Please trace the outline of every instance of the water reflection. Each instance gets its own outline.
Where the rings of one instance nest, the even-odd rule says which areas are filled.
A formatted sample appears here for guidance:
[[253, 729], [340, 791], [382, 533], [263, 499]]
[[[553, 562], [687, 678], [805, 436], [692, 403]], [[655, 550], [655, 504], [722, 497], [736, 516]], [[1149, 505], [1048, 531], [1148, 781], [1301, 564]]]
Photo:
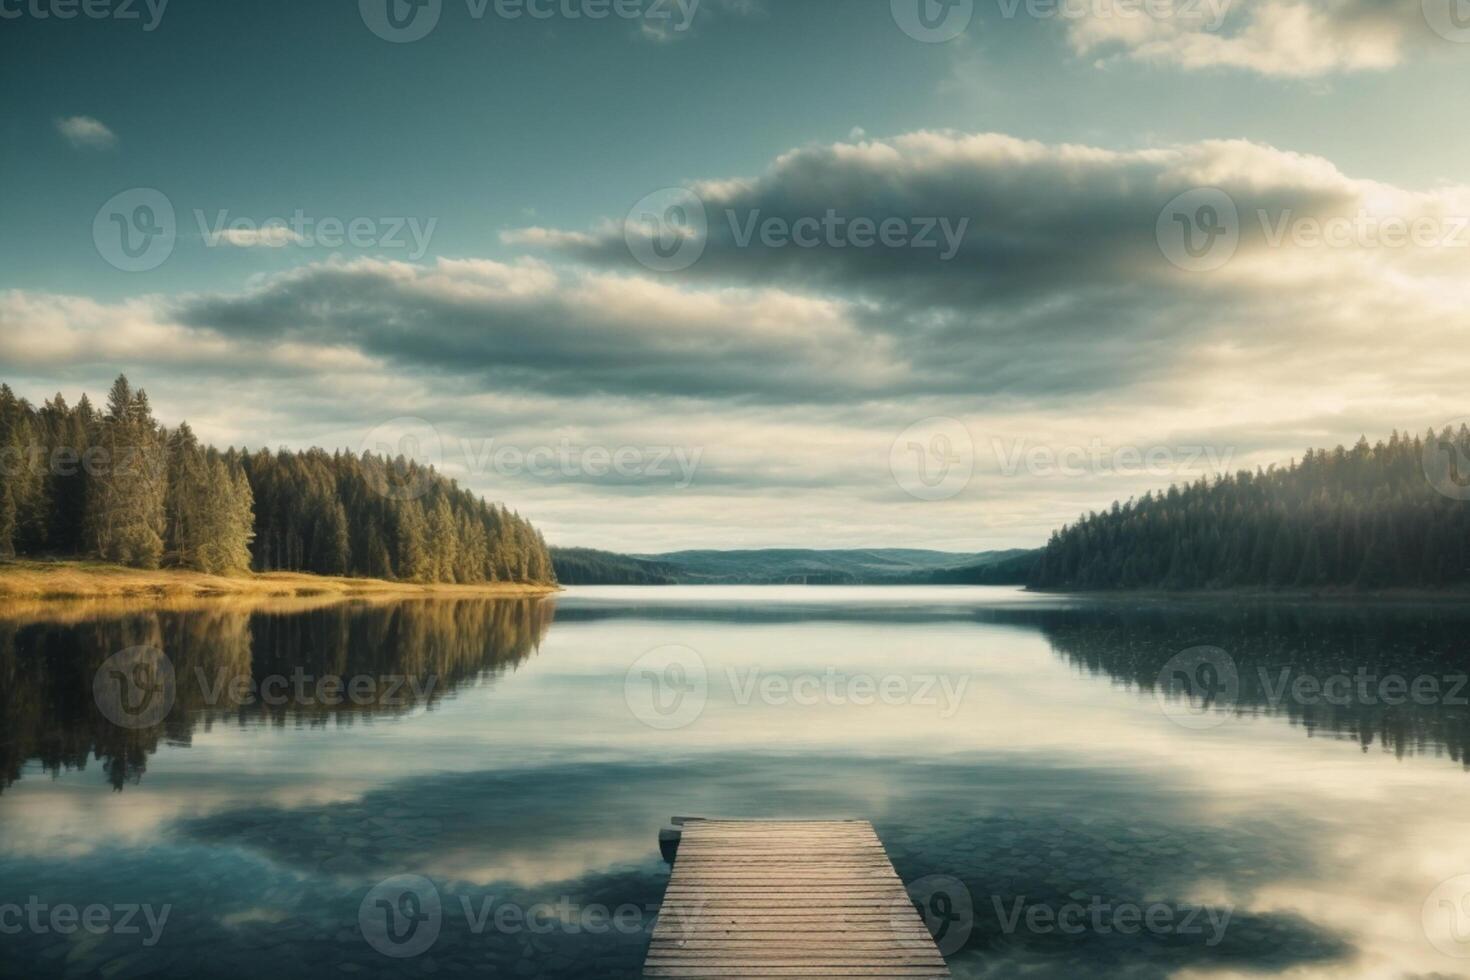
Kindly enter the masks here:
[[[6, 935], [2, 976], [416, 976], [637, 977], [667, 875], [655, 834], [671, 814], [870, 818], [905, 880], [957, 880], [970, 901], [966, 933], [948, 957], [956, 977], [1453, 976], [1458, 963], [1425, 940], [1420, 905], [1438, 882], [1470, 868], [1463, 818], [1470, 792], [1463, 769], [1420, 754], [1465, 758], [1464, 710], [1452, 704], [1348, 705], [1272, 701], [1276, 673], [1257, 684], [1259, 666], [1322, 675], [1370, 668], [1451, 675], [1465, 659], [1466, 612], [1455, 608], [1080, 603], [993, 590], [652, 590], [574, 592], [551, 604], [522, 602], [94, 611], [67, 619], [15, 617], [0, 628], [6, 773], [24, 777], [0, 797], [0, 897], [38, 895], [51, 902], [169, 902], [174, 915], [159, 945], [145, 949], [121, 936]], [[914, 704], [856, 706], [741, 700], [740, 678], [820, 672], [830, 665], [865, 674], [940, 675], [967, 682], [953, 714]], [[178, 665], [177, 703], [156, 727], [119, 732], [92, 701], [92, 674], [111, 650], [155, 643]], [[666, 643], [698, 650], [710, 674], [708, 702], [687, 727], [667, 732], [642, 723], [625, 700], [625, 675], [646, 651]], [[1206, 713], [1228, 723], [1199, 729], [1176, 726], [1154, 700], [1159, 674], [1179, 650], [1208, 643], [1229, 652], [1241, 678], [1233, 702]], [[429, 883], [443, 910], [438, 935], [423, 955], [395, 960], [368, 942], [359, 913], [383, 880], [408, 874]], [[207, 697], [195, 667], [241, 676], [252, 690], [291, 674], [403, 678], [402, 703], [238, 702]], [[1192, 914], [1204, 931], [1067, 929], [1027, 926], [1027, 911], [1094, 906]], [[495, 909], [548, 909], [553, 929], [495, 926]], [[629, 929], [569, 927], [625, 907], [634, 912]], [[1302, 734], [1332, 733], [1394, 752], [1369, 751]], [[78, 769], [95, 753], [110, 780]]]
[[[33, 759], [48, 773], [85, 768], [90, 758], [98, 759], [114, 789], [139, 781], [160, 744], [188, 746], [196, 733], [220, 722], [322, 725], [431, 707], [463, 685], [483, 681], [524, 661], [540, 644], [555, 612], [551, 601], [419, 600], [393, 603], [340, 603], [301, 612], [290, 605], [208, 604], [186, 609], [140, 609], [102, 614], [87, 612], [57, 621], [28, 616], [0, 618], [0, 775], [6, 788], [18, 779], [26, 762]], [[104, 663], [123, 650], [153, 651], [145, 660], [167, 658], [170, 704], [160, 718], [119, 719], [99, 693], [112, 683]]]
[[759, 603], [759, 589], [628, 590], [585, 590], [558, 613], [564, 624], [646, 620], [781, 625], [821, 622], [930, 625], [967, 623], [1016, 627], [1042, 635], [1059, 657], [1087, 671], [1148, 695], [1158, 691], [1166, 666], [1183, 651], [1208, 645], [1226, 653], [1235, 686], [1204, 702], [1221, 714], [1282, 716], [1309, 735], [1327, 734], [1359, 742], [1365, 752], [1376, 743], [1399, 757], [1430, 753], [1470, 767], [1470, 607], [1460, 603], [1235, 601], [1095, 600], [1017, 593], [986, 596], [982, 604], [959, 601], [942, 589], [810, 589], [808, 597], [791, 593]]
[[1228, 655], [1229, 685], [1219, 679], [1208, 709], [1223, 714], [1283, 716], [1310, 735], [1326, 734], [1358, 742], [1365, 752], [1376, 743], [1399, 757], [1428, 753], [1470, 766], [1470, 611], [1461, 605], [1237, 604], [1147, 604], [1138, 606], [1108, 603], [1093, 607], [1057, 609], [1040, 612], [997, 610], [986, 615], [992, 622], [1033, 624], [1068, 662], [1137, 690], [1155, 692], [1169, 662], [1191, 648], [1212, 647]]
[[[750, 816], [857, 816], [873, 819], [901, 875], [909, 882], [940, 873], [963, 881], [974, 909], [969, 941], [950, 958], [957, 976], [1113, 976], [1163, 978], [1185, 968], [1234, 963], [1262, 971], [1343, 962], [1353, 951], [1352, 939], [1285, 911], [1248, 911], [1201, 894], [1204, 887], [1239, 897], [1286, 877], [1327, 875], [1311, 843], [1320, 828], [1270, 811], [1234, 825], [1202, 824], [1186, 792], [1162, 779], [1053, 765], [1041, 768], [981, 760], [874, 770], [864, 760], [766, 758], [725, 755], [672, 765], [614, 764], [409, 776], [357, 800], [296, 807], [245, 806], [173, 824], [165, 854], [125, 850], [110, 857], [132, 880], [120, 893], [132, 897], [189, 894], [192, 901], [175, 909], [172, 939], [152, 961], [160, 974], [183, 976], [208, 964], [209, 975], [248, 977], [265, 956], [273, 974], [309, 976], [323, 964], [362, 976], [389, 977], [421, 972], [419, 963], [386, 960], [355, 929], [360, 904], [377, 880], [406, 872], [427, 876], [444, 904], [442, 930], [433, 946], [433, 970], [489, 969], [493, 975], [637, 977], [666, 874], [651, 833], [672, 811]], [[1156, 904], [1229, 918], [1216, 943], [1194, 933], [1068, 934], [1007, 928], [1012, 903], [1061, 906], [1078, 896], [1110, 903]], [[482, 929], [474, 915], [503, 906], [565, 908], [578, 918], [591, 908], [640, 910], [635, 929]], [[89, 894], [88, 875], [95, 861], [12, 862], [6, 873], [17, 889], [41, 889], [55, 901]], [[25, 956], [43, 959], [56, 943], [23, 938]], [[122, 948], [114, 943], [86, 953], [104, 967]], [[835, 897], [812, 893], [813, 908]]]

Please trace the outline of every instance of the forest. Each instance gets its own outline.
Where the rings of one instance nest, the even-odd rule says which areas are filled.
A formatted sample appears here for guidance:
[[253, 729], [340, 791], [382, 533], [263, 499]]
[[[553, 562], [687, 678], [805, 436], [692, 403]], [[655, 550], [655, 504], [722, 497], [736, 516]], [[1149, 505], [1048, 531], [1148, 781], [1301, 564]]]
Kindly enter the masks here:
[[1118, 504], [1057, 530], [1041, 553], [1029, 580], [1031, 587], [1056, 590], [1268, 588], [1272, 589], [1442, 587], [1470, 583], [1470, 474], [1459, 470], [1470, 457], [1470, 428], [1413, 436], [1398, 434], [1372, 445], [1362, 438], [1351, 449], [1311, 450], [1291, 465], [1204, 479]]
[[220, 574], [279, 571], [371, 577], [428, 583], [554, 582], [554, 569], [543, 537], [529, 522], [414, 461], [347, 452], [227, 449], [202, 446], [186, 422], [169, 429], [155, 421], [146, 392], [119, 376], [100, 410], [85, 395], [72, 407], [59, 394], [37, 408], [0, 384], [0, 557], [84, 557], [142, 568], [175, 567]]

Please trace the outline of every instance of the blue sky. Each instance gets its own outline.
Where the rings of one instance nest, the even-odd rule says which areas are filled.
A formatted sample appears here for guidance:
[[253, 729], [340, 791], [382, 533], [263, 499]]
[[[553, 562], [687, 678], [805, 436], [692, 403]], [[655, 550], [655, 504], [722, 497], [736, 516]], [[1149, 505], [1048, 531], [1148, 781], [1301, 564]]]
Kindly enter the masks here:
[[[1271, 242], [1257, 211], [1293, 221], [1432, 217], [1448, 241], [1464, 205], [1466, 137], [1453, 101], [1470, 69], [1448, 2], [1252, 0], [1166, 4], [1143, 16], [1125, 0], [1070, 0], [1068, 16], [1031, 16], [1039, 1], [980, 0], [953, 40], [924, 44], [900, 30], [904, 0], [709, 0], [598, 20], [566, 16], [597, 0], [556, 0], [547, 18], [474, 16], [467, 0], [444, 0], [434, 30], [413, 43], [388, 43], [368, 29], [374, 3], [170, 2], [157, 11], [94, 0], [104, 17], [57, 18], [57, 0], [0, 0], [0, 174], [0, 373], [29, 398], [99, 389], [120, 369], [148, 388], [166, 421], [186, 417], [220, 443], [360, 445], [391, 420], [422, 419], [438, 439], [444, 468], [545, 525], [552, 540], [641, 551], [684, 546], [913, 544], [967, 549], [1031, 544], [1081, 509], [1204, 471], [1191, 446], [1237, 466], [1288, 458], [1308, 445], [1446, 423], [1470, 410], [1455, 403], [1463, 253], [1454, 241], [1383, 249], [1358, 230], [1344, 247]], [[966, 250], [945, 266], [914, 250], [752, 247], [725, 240], [724, 213], [819, 217], [831, 207], [849, 216], [963, 219]], [[1152, 235], [1161, 207], [1194, 187], [1223, 188], [1242, 216], [1240, 255], [1204, 277], [1162, 263]], [[630, 263], [622, 225], [635, 201], [673, 186], [694, 187], [717, 227], [694, 267], [666, 273]], [[105, 201], [139, 187], [158, 191], [174, 210], [177, 238], [164, 260], [142, 272], [117, 269], [93, 237]], [[900, 435], [933, 418], [957, 422], [964, 484], [950, 497], [891, 472], [912, 442], [942, 465], [933, 422], [914, 441]], [[621, 474], [578, 463], [535, 474], [473, 450], [486, 445], [571, 452], [638, 448], [644, 463]], [[297, 213], [369, 228], [356, 246], [213, 228], [220, 212], [250, 228]], [[657, 449], [699, 462], [689, 483], [648, 474]], [[1127, 448], [1170, 450], [1168, 466], [1114, 466]]]

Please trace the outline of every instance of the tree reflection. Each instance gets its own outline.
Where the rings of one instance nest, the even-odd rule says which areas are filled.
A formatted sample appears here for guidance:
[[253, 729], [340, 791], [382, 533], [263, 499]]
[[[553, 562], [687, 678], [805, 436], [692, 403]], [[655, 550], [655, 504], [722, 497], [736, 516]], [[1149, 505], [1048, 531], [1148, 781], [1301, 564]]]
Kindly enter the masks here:
[[[486, 680], [530, 657], [538, 649], [554, 615], [554, 603], [540, 600], [461, 599], [339, 603], [306, 610], [221, 603], [178, 609], [158, 608], [122, 613], [0, 620], [0, 784], [9, 787], [32, 759], [54, 775], [98, 759], [115, 789], [138, 781], [159, 744], [189, 745], [196, 729], [222, 722], [322, 725], [430, 707], [462, 686]], [[172, 704], [159, 722], [139, 725], [120, 724], [106, 716], [94, 694], [94, 681], [110, 655], [136, 646], [163, 651], [173, 669]]]
[[1250, 605], [1122, 606], [1109, 604], [1032, 612], [1005, 612], [993, 618], [1010, 622], [1025, 619], [1039, 627], [1057, 653], [1089, 672], [1117, 680], [1131, 688], [1154, 693], [1161, 684], [1161, 673], [1182, 652], [1205, 646], [1218, 648], [1228, 654], [1237, 687], [1208, 707], [1213, 712], [1286, 717], [1311, 735], [1323, 733], [1355, 741], [1366, 751], [1376, 743], [1400, 757], [1435, 753], [1470, 767], [1470, 657], [1470, 616], [1463, 610], [1440, 606], [1411, 607], [1324, 605], [1307, 606], [1267, 603]]

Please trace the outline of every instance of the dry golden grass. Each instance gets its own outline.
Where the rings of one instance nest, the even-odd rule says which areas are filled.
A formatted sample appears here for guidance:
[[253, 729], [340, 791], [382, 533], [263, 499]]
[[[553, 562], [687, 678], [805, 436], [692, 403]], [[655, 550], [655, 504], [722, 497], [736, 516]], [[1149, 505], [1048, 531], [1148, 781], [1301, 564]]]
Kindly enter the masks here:
[[71, 599], [140, 599], [159, 600], [222, 597], [266, 598], [315, 597], [323, 598], [394, 597], [529, 597], [545, 595], [557, 590], [553, 586], [494, 583], [479, 585], [419, 584], [285, 572], [223, 576], [180, 570], [142, 570], [95, 562], [0, 561], [0, 601]]

